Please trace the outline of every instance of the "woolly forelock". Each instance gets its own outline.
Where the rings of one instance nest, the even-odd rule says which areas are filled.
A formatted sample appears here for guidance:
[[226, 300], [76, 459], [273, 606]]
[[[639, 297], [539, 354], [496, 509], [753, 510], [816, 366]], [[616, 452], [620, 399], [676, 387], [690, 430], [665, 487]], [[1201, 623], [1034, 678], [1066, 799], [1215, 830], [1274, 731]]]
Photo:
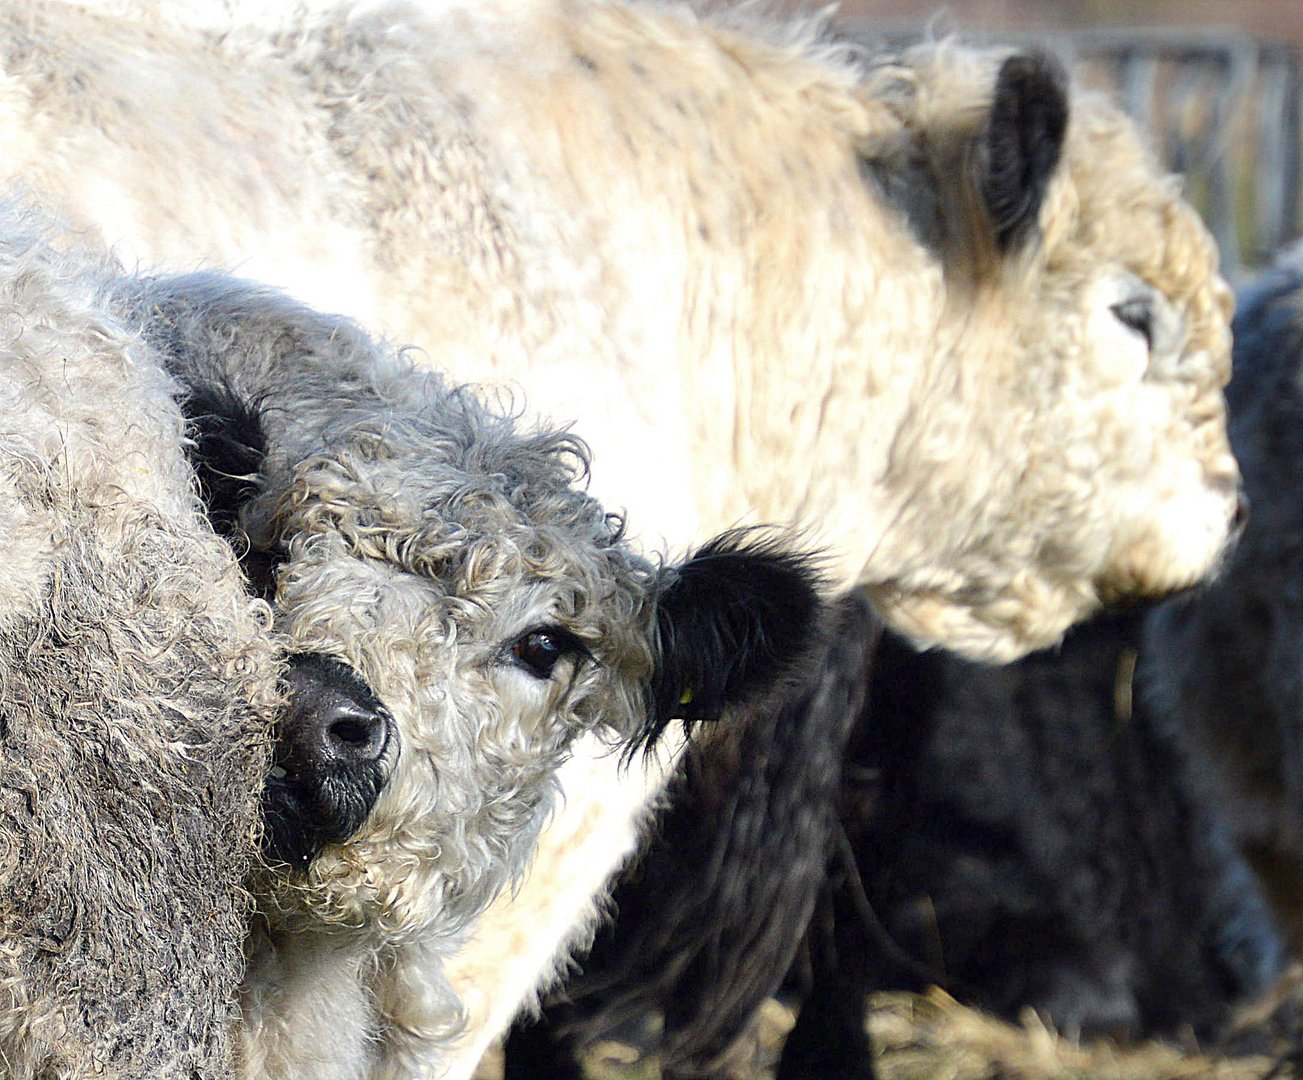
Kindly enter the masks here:
[[[623, 543], [621, 523], [580, 489], [588, 466], [584, 444], [563, 430], [528, 430], [509, 407], [489, 407], [466, 388], [452, 388], [339, 318], [322, 317], [270, 291], [196, 276], [145, 283], [130, 302], [148, 311], [147, 333], [168, 351], [181, 382], [189, 387], [216, 380], [259, 407], [268, 447], [257, 494], [240, 516], [253, 548], [278, 551], [277, 620], [293, 649], [339, 657], [359, 673], [394, 716], [401, 739], [397, 765], [366, 826], [352, 840], [321, 853], [304, 878], [271, 875], [269, 903], [290, 926], [362, 920], [382, 936], [424, 935], [432, 924], [455, 936], [524, 866], [554, 795], [554, 774], [578, 733], [603, 729], [625, 742], [645, 724], [652, 657], [652, 592], [662, 573]], [[510, 663], [510, 645], [525, 631], [550, 624], [565, 627], [590, 655], [574, 658], [565, 677], [538, 681]]]
[[110, 314], [102, 294], [114, 268], [48, 247], [44, 227], [7, 206], [0, 215], [0, 417], [0, 560], [0, 882], [0, 1060], [6, 1077], [218, 1078], [232, 1075], [230, 1031], [249, 905], [242, 884], [255, 850], [258, 800], [278, 690], [266, 605], [248, 599], [232, 555], [202, 517], [182, 451], [183, 425], [168, 381], [137, 337]]

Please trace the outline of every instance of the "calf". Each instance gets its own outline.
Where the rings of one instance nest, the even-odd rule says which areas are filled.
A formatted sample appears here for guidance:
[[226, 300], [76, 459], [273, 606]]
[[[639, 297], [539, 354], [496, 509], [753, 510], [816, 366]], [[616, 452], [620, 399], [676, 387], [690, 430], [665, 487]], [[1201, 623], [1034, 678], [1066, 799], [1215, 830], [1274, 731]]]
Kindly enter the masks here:
[[[1120, 615], [1099, 618], [1069, 633], [1060, 649], [1038, 653], [1005, 668], [984, 668], [943, 653], [920, 653], [888, 631], [876, 645], [845, 630], [827, 650], [818, 678], [789, 698], [784, 734], [731, 755], [710, 744], [693, 749], [687, 799], [671, 808], [661, 829], [676, 845], [656, 845], [614, 894], [619, 917], [540, 1027], [520, 1026], [508, 1043], [509, 1075], [569, 1076], [577, 1044], [642, 1008], [664, 1011], [663, 1070], [669, 1076], [727, 1075], [727, 1052], [765, 996], [779, 988], [802, 934], [806, 959], [794, 975], [803, 999], [778, 1074], [790, 1078], [872, 1076], [864, 1019], [868, 992], [940, 985], [957, 998], [1014, 1019], [1030, 1007], [1061, 1032], [1171, 1036], [1189, 1029], [1209, 1038], [1224, 1029], [1232, 1007], [1261, 993], [1283, 969], [1284, 949], [1259, 888], [1235, 847], [1206, 776], [1207, 766], [1176, 719], [1152, 707], [1134, 681], [1143, 617]], [[794, 738], [810, 746], [822, 737], [834, 747], [762, 788], [751, 779]], [[759, 946], [741, 965], [729, 953], [735, 939]], [[742, 849], [733, 839], [750, 824], [760, 832], [756, 847]], [[781, 812], [797, 785], [807, 795], [799, 814]], [[785, 932], [784, 948], [769, 942], [756, 928]], [[812, 688], [841, 685], [835, 697]]]
[[683, 562], [652, 564], [623, 540], [623, 524], [578, 487], [588, 465], [584, 445], [566, 431], [529, 427], [370, 338], [348, 320], [319, 314], [270, 290], [213, 274], [130, 281], [116, 295], [180, 385], [182, 407], [193, 423], [192, 461], [205, 489], [209, 516], [240, 552], [251, 587], [269, 597], [290, 662], [291, 705], [282, 720], [264, 801], [266, 866], [253, 882], [259, 902], [241, 994], [240, 1071], [251, 1078], [428, 1073], [465, 1023], [462, 1003], [444, 978], [443, 960], [460, 946], [488, 903], [522, 876], [558, 793], [557, 772], [582, 734], [592, 734], [614, 758], [655, 746], [672, 720], [703, 721], [755, 700], [800, 666], [820, 609], [809, 561], [759, 533], [724, 535]]

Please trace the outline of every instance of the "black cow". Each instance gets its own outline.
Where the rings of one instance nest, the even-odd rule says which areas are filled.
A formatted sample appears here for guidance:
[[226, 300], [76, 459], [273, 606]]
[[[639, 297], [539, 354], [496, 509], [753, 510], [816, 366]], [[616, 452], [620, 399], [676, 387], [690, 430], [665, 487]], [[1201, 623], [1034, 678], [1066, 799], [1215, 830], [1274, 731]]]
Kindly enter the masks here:
[[[1070, 633], [1062, 646], [1001, 669], [979, 667], [940, 653], [918, 653], [892, 634], [842, 633], [831, 641], [820, 681], [755, 715], [750, 730], [727, 745], [700, 746], [656, 845], [616, 892], [619, 920], [603, 934], [564, 1008], [513, 1034], [507, 1058], [561, 1078], [576, 1041], [641, 1006], [664, 1010], [666, 1075], [711, 1076], [786, 962], [799, 927], [808, 927], [799, 983], [803, 1003], [780, 1065], [780, 1078], [871, 1076], [863, 997], [871, 989], [943, 986], [961, 1000], [1012, 1017], [1030, 1005], [1058, 1029], [1083, 1034], [1218, 1034], [1234, 1004], [1263, 991], [1283, 968], [1282, 925], [1293, 948], [1303, 945], [1303, 258], [1276, 267], [1243, 295], [1235, 324], [1235, 374], [1228, 391], [1234, 444], [1254, 512], [1235, 554], [1214, 584], [1145, 613], [1108, 615]], [[814, 857], [828, 857], [826, 874], [810, 873]], [[857, 648], [878, 641], [871, 663]]]

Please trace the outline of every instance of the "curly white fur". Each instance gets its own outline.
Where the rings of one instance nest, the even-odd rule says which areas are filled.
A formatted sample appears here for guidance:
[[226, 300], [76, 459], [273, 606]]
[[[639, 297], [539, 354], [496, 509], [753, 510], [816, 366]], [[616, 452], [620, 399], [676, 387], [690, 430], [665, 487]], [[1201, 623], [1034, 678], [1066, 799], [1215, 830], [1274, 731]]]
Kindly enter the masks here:
[[[611, 0], [440, 0], [422, 5], [380, 4], [288, 16], [282, 25], [203, 34], [164, 19], [15, 4], [0, 28], [8, 51], [0, 114], [13, 167], [76, 219], [151, 261], [189, 265], [201, 253], [387, 328], [463, 378], [512, 380], [525, 388], [531, 408], [578, 422], [595, 452], [594, 490], [678, 545], [746, 519], [799, 524], [830, 544], [837, 584], [866, 583], [890, 620], [916, 638], [1004, 660], [1047, 642], [1106, 598], [1166, 592], [1194, 583], [1217, 561], [1235, 505], [1237, 472], [1226, 441], [1220, 389], [1227, 376], [1229, 299], [1207, 234], [1115, 109], [1074, 94], [1065, 147], [1036, 221], [1039, 240], [1002, 259], [983, 227], [974, 182], [1000, 53], [942, 44], [863, 62], [810, 40], [697, 17], [681, 6]], [[457, 1075], [552, 964], [558, 942], [631, 841], [656, 772], [620, 786], [610, 763], [585, 750], [562, 773], [570, 798], [546, 837], [534, 878], [493, 910], [457, 975], [476, 1018]], [[1114, 310], [1138, 300], [1153, 314], [1147, 339], [1119, 321]]]

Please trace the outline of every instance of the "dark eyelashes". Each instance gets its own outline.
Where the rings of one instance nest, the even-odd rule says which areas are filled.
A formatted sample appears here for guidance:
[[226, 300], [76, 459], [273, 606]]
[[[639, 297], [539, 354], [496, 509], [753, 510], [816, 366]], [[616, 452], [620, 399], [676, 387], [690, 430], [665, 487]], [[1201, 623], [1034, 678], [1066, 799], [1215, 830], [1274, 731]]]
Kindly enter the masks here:
[[536, 678], [548, 680], [561, 659], [568, 656], [592, 660], [592, 653], [576, 635], [563, 627], [556, 625], [544, 625], [528, 629], [508, 646], [507, 651], [514, 661]]

